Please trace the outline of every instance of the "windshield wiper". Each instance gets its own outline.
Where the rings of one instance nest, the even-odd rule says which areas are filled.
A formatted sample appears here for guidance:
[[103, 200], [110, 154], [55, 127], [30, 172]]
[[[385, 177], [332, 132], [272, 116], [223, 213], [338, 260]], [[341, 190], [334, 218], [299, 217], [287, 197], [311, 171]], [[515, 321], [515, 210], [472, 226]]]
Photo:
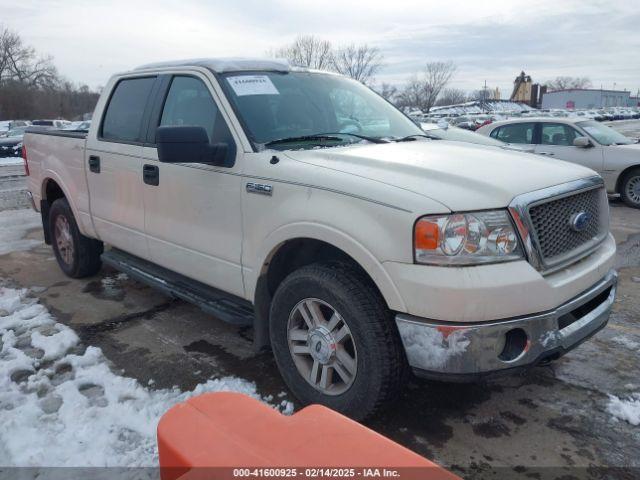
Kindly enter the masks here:
[[336, 132], [334, 133], [325, 133], [319, 134], [289, 137], [274, 140], [264, 143], [265, 148], [266, 147], [286, 143], [300, 142], [307, 141], [312, 141], [316, 140], [321, 142], [324, 141], [340, 141], [344, 140], [337, 135], [339, 135], [356, 137], [373, 143], [389, 143], [388, 141], [381, 138], [373, 137], [351, 133], [341, 132]]
[[286, 143], [309, 141], [317, 140], [318, 141], [341, 141], [342, 139], [338, 137], [328, 134], [317, 134], [315, 135], [309, 135], [289, 137], [282, 138], [273, 140], [265, 143], [264, 146], [269, 146], [281, 144]]
[[413, 141], [417, 140], [417, 137], [422, 137], [435, 140], [440, 140], [440, 138], [435, 136], [424, 134], [412, 134], [414, 135], [409, 135], [404, 137], [393, 139], [396, 142], [402, 142]]

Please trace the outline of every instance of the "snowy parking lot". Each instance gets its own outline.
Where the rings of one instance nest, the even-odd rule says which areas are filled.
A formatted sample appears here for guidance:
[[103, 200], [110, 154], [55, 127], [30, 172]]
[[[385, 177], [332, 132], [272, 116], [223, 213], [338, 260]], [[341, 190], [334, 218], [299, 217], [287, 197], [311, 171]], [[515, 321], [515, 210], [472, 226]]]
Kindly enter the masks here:
[[[95, 277], [74, 281], [62, 275], [49, 246], [44, 245], [38, 215], [26, 208], [21, 164], [0, 160], [0, 468], [7, 466], [92, 466], [135, 467], [156, 465], [155, 430], [158, 419], [170, 406], [202, 391], [236, 390], [253, 396], [288, 414], [298, 407], [280, 378], [271, 354], [253, 352], [250, 329], [228, 325], [181, 301], [167, 297], [106, 267]], [[599, 334], [553, 364], [536, 368], [527, 374], [476, 384], [449, 384], [414, 380], [393, 407], [366, 423], [370, 427], [467, 478], [486, 478], [496, 472], [511, 478], [602, 478], [602, 467], [640, 467], [640, 230], [640, 212], [611, 200], [611, 226], [618, 245], [619, 293], [609, 325]], [[640, 135], [640, 122], [617, 122], [627, 135]]]

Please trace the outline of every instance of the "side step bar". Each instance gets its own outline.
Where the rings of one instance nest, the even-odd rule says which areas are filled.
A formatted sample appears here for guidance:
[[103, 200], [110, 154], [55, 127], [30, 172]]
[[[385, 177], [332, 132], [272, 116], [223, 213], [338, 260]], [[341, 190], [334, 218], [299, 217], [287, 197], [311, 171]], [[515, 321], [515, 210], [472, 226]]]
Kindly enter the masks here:
[[254, 317], [254, 312], [252, 304], [246, 300], [227, 293], [193, 280], [140, 258], [116, 249], [111, 249], [100, 256], [103, 262], [139, 281], [175, 297], [194, 304], [203, 310], [226, 322], [236, 325], [244, 326], [253, 325]]

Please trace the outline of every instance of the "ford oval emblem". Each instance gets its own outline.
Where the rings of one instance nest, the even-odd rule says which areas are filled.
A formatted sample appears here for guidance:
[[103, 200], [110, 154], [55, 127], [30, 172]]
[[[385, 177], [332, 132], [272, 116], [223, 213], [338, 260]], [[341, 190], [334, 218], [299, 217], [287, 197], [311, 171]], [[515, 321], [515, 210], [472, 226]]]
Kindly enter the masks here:
[[588, 226], [591, 221], [592, 217], [593, 216], [589, 213], [585, 211], [573, 214], [570, 219], [570, 225], [573, 230], [577, 232], [581, 232], [585, 230]]

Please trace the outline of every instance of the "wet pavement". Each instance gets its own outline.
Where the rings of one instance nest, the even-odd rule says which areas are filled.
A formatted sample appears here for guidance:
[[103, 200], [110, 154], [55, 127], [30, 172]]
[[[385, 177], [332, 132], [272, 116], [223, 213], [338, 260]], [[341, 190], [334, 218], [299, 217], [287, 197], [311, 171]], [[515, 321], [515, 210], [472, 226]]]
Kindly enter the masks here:
[[[476, 384], [451, 384], [413, 380], [397, 403], [366, 423], [370, 427], [467, 478], [638, 478], [640, 474], [640, 427], [614, 419], [607, 409], [610, 394], [625, 398], [640, 389], [640, 211], [611, 200], [611, 226], [618, 245], [619, 293], [608, 328], [555, 363], [533, 369], [529, 373]], [[29, 250], [0, 256], [0, 276], [15, 286], [30, 287], [61, 323], [71, 326], [86, 344], [100, 347], [117, 371], [158, 388], [178, 386], [185, 391], [213, 377], [232, 375], [254, 381], [262, 395], [296, 402], [285, 386], [269, 353], [256, 354], [251, 347], [252, 330], [228, 325], [179, 300], [173, 300], [106, 267], [95, 277], [76, 281], [63, 276], [49, 247], [42, 243]], [[600, 467], [623, 467], [636, 466], [636, 471], [602, 471]], [[43, 239], [39, 228], [28, 231], [27, 238]], [[0, 175], [0, 193], [6, 180]]]

